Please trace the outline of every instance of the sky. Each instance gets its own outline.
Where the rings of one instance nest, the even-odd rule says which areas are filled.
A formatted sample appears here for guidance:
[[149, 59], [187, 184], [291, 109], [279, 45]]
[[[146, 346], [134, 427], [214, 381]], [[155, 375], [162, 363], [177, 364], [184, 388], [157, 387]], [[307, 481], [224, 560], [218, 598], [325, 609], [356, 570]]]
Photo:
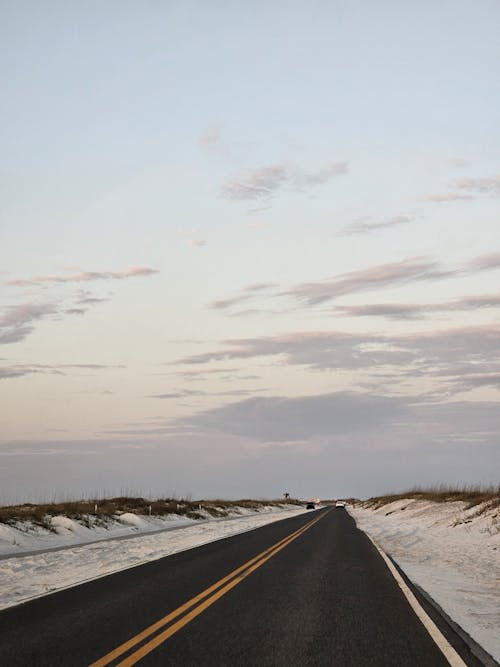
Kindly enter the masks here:
[[500, 466], [500, 41], [500, 6], [496, 0], [425, 0], [421, 2], [337, 0], [243, 2], [147, 0], [0, 2], [1, 81], [0, 332], [0, 503], [123, 493], [204, 497], [363, 497], [420, 485], [497, 483]]

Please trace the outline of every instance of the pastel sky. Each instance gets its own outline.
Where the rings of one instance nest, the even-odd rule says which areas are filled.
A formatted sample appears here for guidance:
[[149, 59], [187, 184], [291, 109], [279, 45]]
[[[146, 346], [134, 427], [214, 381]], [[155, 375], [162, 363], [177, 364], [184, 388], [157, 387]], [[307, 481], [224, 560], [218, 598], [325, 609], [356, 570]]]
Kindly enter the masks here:
[[362, 497], [421, 484], [497, 482], [500, 468], [500, 6], [497, 0], [424, 0], [420, 2], [341, 0], [225, 2], [221, 1], [1, 1], [2, 203], [0, 210], [0, 503], [120, 492], [201, 497], [276, 497], [285, 491], [300, 497]]

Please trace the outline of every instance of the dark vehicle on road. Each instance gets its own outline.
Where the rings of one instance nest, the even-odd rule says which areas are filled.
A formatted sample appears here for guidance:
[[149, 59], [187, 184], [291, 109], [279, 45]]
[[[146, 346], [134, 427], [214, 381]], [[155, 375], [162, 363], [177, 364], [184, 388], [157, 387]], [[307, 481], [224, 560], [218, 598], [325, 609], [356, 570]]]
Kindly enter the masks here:
[[306, 509], [315, 509], [315, 504], [313, 502], [309, 502], [308, 504], [307, 502]]

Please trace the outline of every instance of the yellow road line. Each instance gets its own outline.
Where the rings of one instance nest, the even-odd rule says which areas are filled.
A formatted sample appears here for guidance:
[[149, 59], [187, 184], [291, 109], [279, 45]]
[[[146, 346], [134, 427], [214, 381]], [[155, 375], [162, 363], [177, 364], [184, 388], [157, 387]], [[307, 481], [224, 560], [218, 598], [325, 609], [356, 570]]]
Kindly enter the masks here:
[[313, 524], [308, 524], [300, 533], [295, 535], [258, 561], [239, 575], [234, 578], [222, 588], [216, 591], [213, 595], [206, 599], [185, 616], [162, 632], [117, 665], [117, 667], [130, 667], [136, 663], [178, 631], [238, 584], [252, 572], [263, 565], [264, 563], [289, 544], [296, 539]]
[[[105, 667], [113, 660], [118, 657], [141, 641], [160, 629], [209, 595], [225, 583], [240, 573], [268, 552], [275, 548], [279, 544], [289, 539], [290, 536], [287, 536], [278, 543], [270, 547], [230, 573], [175, 610], [145, 629], [140, 633], [118, 647], [90, 666], [91, 667]], [[302, 527], [292, 534], [302, 531], [304, 527]]]
[[[249, 574], [262, 565], [273, 556], [324, 517], [329, 512], [326, 512], [295, 531], [248, 561], [173, 611], [113, 650], [100, 659], [90, 665], [90, 667], [104, 667], [154, 633], [200, 602], [198, 607], [184, 617], [119, 664], [117, 667], [123, 667], [134, 664], [145, 655], [176, 632], [236, 585]], [[203, 602], [202, 602], [207, 596], [212, 596]], [[151, 648], [144, 652], [147, 647]]]

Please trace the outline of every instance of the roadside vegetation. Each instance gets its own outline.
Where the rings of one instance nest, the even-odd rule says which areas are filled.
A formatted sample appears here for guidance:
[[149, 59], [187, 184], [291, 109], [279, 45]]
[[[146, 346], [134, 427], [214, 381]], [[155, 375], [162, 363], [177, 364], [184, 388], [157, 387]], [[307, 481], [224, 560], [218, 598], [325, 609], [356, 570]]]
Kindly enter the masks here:
[[466, 510], [478, 506], [478, 515], [490, 510], [500, 507], [500, 486], [487, 486], [473, 485], [455, 486], [443, 484], [429, 487], [422, 487], [416, 486], [404, 492], [384, 495], [370, 498], [362, 503], [365, 508], [375, 509], [396, 501], [406, 499], [425, 500], [439, 503], [443, 503], [461, 501], [466, 503]]
[[149, 499], [141, 497], [120, 496], [120, 497], [79, 500], [36, 504], [28, 503], [0, 507], [0, 523], [11, 524], [22, 522], [28, 522], [50, 529], [50, 518], [56, 516], [65, 516], [87, 525], [89, 516], [94, 516], [94, 523], [100, 519], [105, 520], [126, 513], [133, 513], [137, 515], [165, 516], [174, 514], [194, 519], [205, 519], [207, 513], [213, 517], [223, 517], [237, 512], [239, 507], [256, 511], [266, 506], [301, 505], [301, 501], [292, 498], [276, 500], [256, 500], [246, 499], [230, 501], [226, 500], [193, 500], [178, 498]]

